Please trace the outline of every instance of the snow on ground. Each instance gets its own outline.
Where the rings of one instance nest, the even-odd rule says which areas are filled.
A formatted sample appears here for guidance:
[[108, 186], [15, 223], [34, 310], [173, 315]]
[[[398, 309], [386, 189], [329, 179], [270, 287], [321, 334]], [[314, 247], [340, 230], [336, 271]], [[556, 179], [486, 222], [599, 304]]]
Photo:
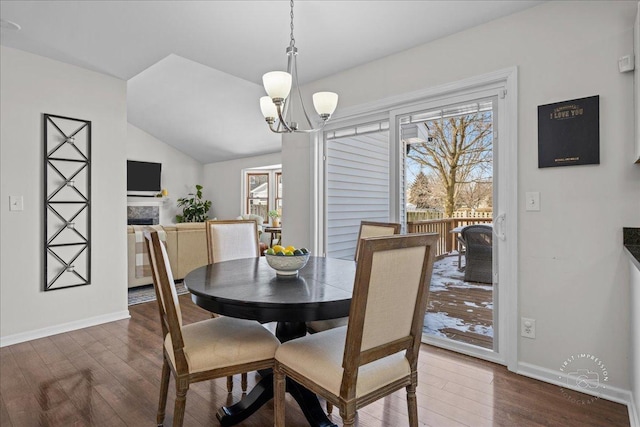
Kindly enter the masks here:
[[471, 332], [482, 335], [493, 337], [493, 328], [489, 326], [465, 324], [463, 320], [455, 317], [449, 317], [448, 313], [442, 312], [438, 312], [434, 313], [426, 313], [423, 332], [436, 336], [442, 337], [446, 337], [446, 335], [440, 331], [448, 328], [457, 330], [463, 332]]
[[[481, 290], [491, 291], [493, 286], [487, 285], [473, 284], [464, 282], [464, 272], [458, 270], [458, 261], [457, 252], [452, 254], [434, 262], [433, 273], [430, 288], [430, 292], [440, 292], [455, 289], [466, 289], [471, 288]], [[487, 336], [493, 337], [493, 330], [492, 326], [479, 325], [467, 323], [462, 319], [451, 316], [446, 312], [441, 311], [439, 312], [427, 312], [425, 316], [425, 321], [423, 331], [434, 336], [446, 337], [446, 335], [440, 331], [448, 328], [458, 330], [462, 332], [471, 332]], [[480, 306], [473, 302], [463, 301], [464, 305], [468, 307], [474, 307], [482, 309], [493, 309], [492, 301], [482, 302]], [[474, 312], [471, 308], [467, 312]]]

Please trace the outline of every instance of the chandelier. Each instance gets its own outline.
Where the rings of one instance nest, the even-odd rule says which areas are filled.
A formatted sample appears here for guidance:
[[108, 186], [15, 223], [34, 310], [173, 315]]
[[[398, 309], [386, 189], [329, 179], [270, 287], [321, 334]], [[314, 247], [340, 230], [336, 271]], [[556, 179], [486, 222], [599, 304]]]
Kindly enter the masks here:
[[[286, 54], [288, 58], [287, 71], [272, 71], [263, 75], [263, 84], [268, 96], [260, 97], [260, 105], [262, 113], [272, 132], [281, 133], [301, 132], [306, 133], [315, 132], [323, 128], [327, 121], [336, 109], [338, 98], [338, 94], [331, 92], [318, 92], [312, 95], [314, 107], [322, 121], [319, 127], [314, 126], [306, 110], [299, 87], [297, 72], [297, 50], [293, 33], [294, 26], [293, 21], [294, 15], [293, 11], [294, 1], [290, 0], [290, 29], [290, 43], [286, 50]], [[292, 84], [298, 97], [302, 112], [308, 128], [304, 129], [299, 128], [299, 124], [292, 120], [292, 98], [296, 95], [292, 93]]]

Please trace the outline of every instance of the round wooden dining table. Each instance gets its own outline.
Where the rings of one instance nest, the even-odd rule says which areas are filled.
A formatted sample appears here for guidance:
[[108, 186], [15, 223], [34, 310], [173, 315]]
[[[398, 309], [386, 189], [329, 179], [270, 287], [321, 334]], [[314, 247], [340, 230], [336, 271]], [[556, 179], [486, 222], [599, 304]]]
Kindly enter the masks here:
[[[306, 266], [299, 271], [297, 277], [280, 278], [263, 257], [234, 260], [207, 265], [191, 271], [184, 279], [184, 284], [190, 292], [194, 303], [211, 312], [238, 318], [257, 320], [262, 323], [277, 322], [276, 336], [282, 342], [306, 335], [306, 321], [333, 319], [348, 316], [356, 267], [355, 261], [318, 257], [310, 257]], [[273, 378], [270, 372], [261, 371], [262, 379], [239, 403], [218, 409], [217, 417], [223, 427], [235, 425], [248, 417], [273, 397]], [[287, 391], [294, 397], [311, 426], [325, 427], [336, 426], [327, 417], [315, 395], [295, 382], [287, 380]]]

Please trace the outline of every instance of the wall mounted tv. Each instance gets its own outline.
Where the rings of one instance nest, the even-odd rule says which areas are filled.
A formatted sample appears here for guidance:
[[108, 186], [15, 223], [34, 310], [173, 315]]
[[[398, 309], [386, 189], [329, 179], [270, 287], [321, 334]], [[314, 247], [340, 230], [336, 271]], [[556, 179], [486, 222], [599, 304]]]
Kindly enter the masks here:
[[161, 191], [161, 164], [157, 163], [127, 160], [127, 195], [132, 196], [154, 196]]

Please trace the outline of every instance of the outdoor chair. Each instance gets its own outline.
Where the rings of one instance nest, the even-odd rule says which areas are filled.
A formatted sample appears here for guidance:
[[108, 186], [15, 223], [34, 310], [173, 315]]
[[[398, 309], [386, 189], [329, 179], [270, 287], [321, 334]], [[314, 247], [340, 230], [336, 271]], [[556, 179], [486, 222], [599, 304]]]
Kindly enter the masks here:
[[157, 418], [157, 425], [162, 426], [164, 421], [170, 375], [174, 374], [176, 393], [173, 421], [173, 426], [183, 426], [187, 390], [192, 383], [219, 378], [240, 373], [274, 367], [274, 355], [279, 343], [276, 337], [257, 322], [229, 317], [219, 317], [184, 325], [182, 319], [180, 306], [165, 246], [160, 240], [157, 231], [145, 232], [145, 241], [148, 249], [156, 298], [160, 314], [163, 338], [163, 362]]
[[[206, 221], [206, 229], [208, 256], [208, 262], [211, 264], [236, 259], [257, 257], [261, 255], [261, 250], [259, 244], [258, 220], [254, 218], [242, 220], [210, 220]], [[241, 388], [244, 393], [247, 388], [247, 372], [241, 374]], [[228, 392], [232, 392], [233, 388], [233, 377], [227, 377], [227, 388]], [[216, 317], [219, 315], [215, 314], [211, 317]]]
[[483, 225], [472, 225], [464, 228], [461, 232], [465, 247], [465, 255], [464, 282], [493, 283], [492, 264], [492, 227], [488, 225]]
[[418, 357], [433, 265], [436, 243], [438, 238], [437, 234], [411, 234], [402, 236], [376, 237], [361, 240], [348, 325], [309, 335], [281, 344], [277, 351], [274, 372], [274, 404], [275, 426], [284, 426], [285, 414], [285, 377], [292, 379], [339, 408], [344, 426], [353, 426], [358, 409], [402, 388], [406, 388], [408, 409], [409, 426], [418, 427], [416, 394]]
[[[360, 245], [358, 244], [363, 238], [388, 236], [400, 233], [401, 225], [398, 223], [388, 223], [365, 221], [361, 221], [357, 241], [355, 256], [355, 261], [358, 262]], [[307, 325], [309, 332], [314, 333], [337, 327], [346, 326], [348, 318], [342, 318], [308, 322]]]

